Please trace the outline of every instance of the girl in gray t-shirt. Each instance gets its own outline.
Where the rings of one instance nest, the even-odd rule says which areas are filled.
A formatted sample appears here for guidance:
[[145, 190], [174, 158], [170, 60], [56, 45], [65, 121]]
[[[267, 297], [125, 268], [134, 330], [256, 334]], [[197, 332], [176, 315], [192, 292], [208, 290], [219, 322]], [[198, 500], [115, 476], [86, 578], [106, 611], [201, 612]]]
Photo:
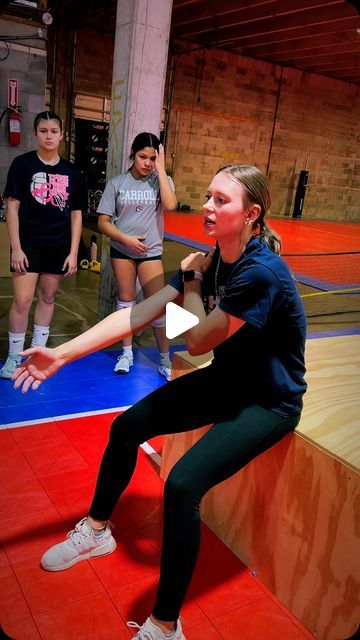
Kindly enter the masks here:
[[[132, 164], [128, 171], [111, 179], [106, 186], [98, 207], [98, 227], [101, 233], [110, 238], [110, 255], [118, 296], [116, 310], [129, 307], [136, 303], [136, 280], [138, 279], [145, 297], [150, 296], [164, 286], [164, 275], [162, 261], [164, 227], [163, 214], [164, 210], [174, 210], [178, 204], [172, 179], [166, 174], [164, 150], [158, 138], [152, 133], [143, 132], [136, 136], [131, 147], [131, 156]], [[159, 373], [169, 380], [171, 373], [171, 365], [168, 342], [165, 332], [165, 316], [153, 322], [153, 330], [160, 354]], [[114, 371], [119, 374], [127, 374], [133, 364], [132, 337], [123, 339], [123, 350], [116, 363]]]

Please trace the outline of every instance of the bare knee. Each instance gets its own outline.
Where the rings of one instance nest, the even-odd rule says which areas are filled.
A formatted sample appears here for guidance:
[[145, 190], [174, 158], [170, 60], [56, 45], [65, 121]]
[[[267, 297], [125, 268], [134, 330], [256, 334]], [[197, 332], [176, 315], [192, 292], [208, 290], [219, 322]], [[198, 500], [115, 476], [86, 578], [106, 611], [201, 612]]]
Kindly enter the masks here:
[[13, 298], [12, 307], [12, 311], [17, 315], [21, 316], [28, 315], [32, 302], [32, 298], [27, 296], [17, 296]]
[[51, 289], [51, 290], [41, 286], [39, 286], [37, 290], [37, 294], [38, 302], [39, 302], [45, 305], [53, 306], [55, 302], [55, 295], [57, 290], [55, 291]]

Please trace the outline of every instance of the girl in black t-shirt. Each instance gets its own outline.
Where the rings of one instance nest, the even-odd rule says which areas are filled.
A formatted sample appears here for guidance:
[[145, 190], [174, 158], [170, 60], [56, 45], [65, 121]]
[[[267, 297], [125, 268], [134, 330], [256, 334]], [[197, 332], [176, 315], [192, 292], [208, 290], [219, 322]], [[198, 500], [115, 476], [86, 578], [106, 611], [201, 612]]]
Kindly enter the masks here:
[[13, 299], [9, 315], [9, 350], [6, 362], [0, 370], [0, 377], [10, 379], [14, 371], [21, 361], [20, 354], [24, 348], [25, 334], [27, 329], [29, 312], [37, 285], [37, 302], [35, 307], [32, 346], [46, 346], [54, 308], [55, 295], [63, 277], [75, 274], [77, 267], [77, 255], [82, 226], [82, 210], [86, 205], [84, 184], [80, 171], [70, 163], [59, 156], [58, 149], [63, 136], [61, 120], [54, 112], [44, 111], [35, 116], [34, 133], [38, 142], [38, 149], [21, 155], [14, 159], [9, 169], [4, 195], [7, 199], [7, 223], [11, 254], [10, 261], [13, 289]]

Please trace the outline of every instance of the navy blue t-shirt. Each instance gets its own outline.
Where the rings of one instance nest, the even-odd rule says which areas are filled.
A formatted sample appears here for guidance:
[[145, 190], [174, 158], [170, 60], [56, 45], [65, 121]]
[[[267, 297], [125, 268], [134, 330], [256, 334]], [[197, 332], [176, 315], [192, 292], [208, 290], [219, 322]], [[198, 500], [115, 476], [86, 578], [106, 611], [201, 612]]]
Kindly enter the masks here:
[[22, 247], [36, 247], [66, 244], [71, 242], [71, 211], [86, 209], [87, 205], [84, 181], [80, 170], [69, 162], [61, 158], [55, 166], [42, 163], [35, 150], [21, 155], [14, 159], [9, 169], [4, 193], [5, 197], [11, 197], [20, 201], [19, 214], [19, 234]]
[[[286, 263], [258, 238], [252, 238], [243, 254], [234, 264], [223, 263], [217, 247], [210, 268], [204, 276], [202, 292], [205, 309], [209, 313], [217, 304], [224, 312], [245, 321], [245, 325], [214, 349], [213, 366], [219, 369], [219, 373], [222, 377], [234, 379], [242, 396], [284, 416], [296, 415], [302, 410], [302, 397], [307, 387], [304, 377], [305, 371], [304, 359], [306, 331], [306, 318], [301, 300], [293, 277]], [[175, 275], [169, 283], [181, 292], [182, 287], [179, 280], [179, 273]]]

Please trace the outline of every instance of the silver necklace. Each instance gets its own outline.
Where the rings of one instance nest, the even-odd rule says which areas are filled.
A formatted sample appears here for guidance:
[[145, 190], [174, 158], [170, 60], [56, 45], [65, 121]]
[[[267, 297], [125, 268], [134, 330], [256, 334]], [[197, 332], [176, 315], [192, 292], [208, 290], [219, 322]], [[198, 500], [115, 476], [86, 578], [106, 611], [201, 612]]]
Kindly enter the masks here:
[[225, 288], [222, 284], [218, 286], [218, 278], [221, 260], [221, 258], [220, 253], [219, 254], [214, 278], [215, 290], [215, 294], [217, 300], [219, 298], [224, 294]]
[[217, 298], [218, 296], [218, 276], [220, 265], [220, 252], [219, 254], [217, 264], [215, 272], [214, 280], [215, 284], [215, 294]]
[[210, 295], [208, 296], [207, 307], [207, 313], [210, 313], [213, 309], [217, 307], [220, 301], [220, 297], [218, 289], [218, 277], [220, 265], [220, 254], [219, 254], [215, 271], [214, 276], [214, 295]]

